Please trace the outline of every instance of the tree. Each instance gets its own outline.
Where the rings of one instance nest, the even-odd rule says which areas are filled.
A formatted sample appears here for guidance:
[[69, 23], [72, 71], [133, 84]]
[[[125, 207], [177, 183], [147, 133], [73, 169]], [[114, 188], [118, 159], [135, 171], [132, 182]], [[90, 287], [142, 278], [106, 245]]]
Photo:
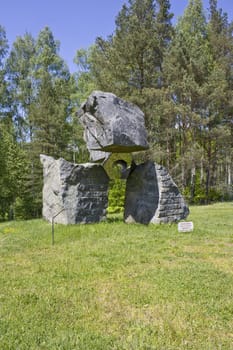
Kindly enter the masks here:
[[[176, 177], [183, 189], [188, 188], [190, 199], [194, 200], [198, 182], [202, 196], [206, 201], [210, 201], [217, 184], [218, 163], [224, 148], [223, 140], [229, 139], [229, 132], [224, 124], [224, 108], [229, 100], [229, 91], [224, 68], [219, 63], [215, 51], [215, 44], [211, 39], [210, 31], [204, 14], [202, 0], [190, 0], [189, 5], [177, 25], [175, 35], [163, 65], [166, 87], [163, 103], [172, 111], [170, 123], [176, 131], [175, 148], [170, 146], [170, 152], [174, 152], [176, 161], [180, 166], [179, 178], [176, 172]], [[174, 145], [174, 141], [169, 135], [165, 144]], [[224, 54], [221, 59], [223, 63], [226, 58]]]
[[158, 132], [157, 103], [159, 97], [163, 79], [162, 74], [162, 66], [163, 56], [171, 38], [172, 28], [171, 19], [173, 15], [169, 13], [170, 5], [169, 1], [137, 0], [130, 0], [128, 6], [124, 5], [121, 10], [116, 19], [116, 28], [115, 33], [106, 40], [97, 37], [95, 50], [93, 50], [92, 59], [91, 71], [95, 78], [97, 86], [103, 90], [112, 92], [119, 96], [135, 103], [142, 109], [145, 114], [145, 120], [151, 146], [156, 142], [156, 132]]
[[[166, 81], [166, 87], [164, 103], [169, 105], [173, 115], [170, 123], [172, 128], [176, 130], [176, 142], [174, 150], [172, 148], [166, 153], [176, 152], [175, 162], [180, 162], [180, 184], [183, 189], [189, 184], [191, 175], [191, 182], [194, 181], [196, 170], [196, 163], [200, 157], [200, 153], [197, 136], [200, 130], [202, 130], [201, 120], [206, 112], [206, 107], [203, 100], [203, 89], [208, 80], [209, 73], [211, 68], [212, 62], [207, 34], [207, 25], [201, 0], [191, 0], [183, 15], [177, 24], [173, 40], [165, 59], [163, 68], [165, 73]], [[163, 135], [166, 139], [166, 145], [172, 145], [174, 140], [169, 141], [169, 135]]]
[[31, 164], [31, 176], [28, 182], [30, 190], [33, 195], [33, 201], [38, 204], [38, 208], [41, 208], [42, 172], [42, 168], [39, 162], [39, 156], [42, 152], [55, 157], [68, 156], [67, 146], [71, 137], [70, 123], [71, 105], [70, 94], [71, 96], [72, 80], [69, 71], [64, 61], [58, 54], [59, 48], [59, 44], [54, 38], [50, 29], [46, 26], [39, 34], [35, 44], [35, 54], [33, 58], [34, 69], [33, 74], [35, 85], [35, 98], [33, 102], [30, 106], [30, 119], [32, 127], [32, 138], [30, 144], [29, 156]]
[[[81, 106], [81, 105], [87, 98], [93, 90], [97, 90], [98, 88], [91, 71], [92, 59], [92, 55], [94, 48], [92, 45], [88, 50], [82, 49], [77, 50], [74, 60], [77, 66], [77, 71], [74, 75], [75, 87], [75, 92], [71, 96], [72, 102], [77, 111]], [[85, 162], [89, 160], [89, 153], [87, 149], [86, 144], [83, 138], [83, 128], [80, 123], [76, 115], [74, 115], [72, 127], [73, 128], [72, 133], [73, 137], [71, 147], [74, 151], [74, 155], [75, 161], [81, 162]], [[76, 156], [75, 149], [78, 151]]]
[[74, 63], [76, 63], [77, 67], [77, 71], [75, 74], [76, 88], [76, 92], [74, 96], [74, 97], [76, 101], [77, 107], [80, 107], [81, 105], [87, 98], [93, 90], [97, 89], [96, 83], [93, 78], [92, 73], [91, 75], [92, 54], [94, 47], [91, 46], [89, 49], [85, 50], [86, 49], [81, 49], [77, 50], [76, 55], [74, 59]]
[[8, 105], [7, 84], [5, 77], [5, 58], [7, 53], [8, 47], [8, 43], [6, 37], [6, 33], [3, 27], [0, 24], [0, 118], [1, 118], [5, 115], [6, 111]]
[[[208, 30], [210, 43], [214, 60], [214, 68], [211, 81], [216, 80], [216, 88], [207, 96], [210, 106], [210, 112], [212, 116], [211, 121], [212, 122], [211, 127], [213, 127], [214, 121], [221, 127], [221, 153], [216, 151], [218, 158], [214, 161], [220, 164], [215, 166], [210, 179], [210, 184], [216, 185], [218, 182], [218, 187], [223, 191], [224, 186], [226, 191], [232, 195], [232, 187], [233, 169], [232, 165], [233, 161], [233, 111], [232, 107], [233, 95], [233, 71], [232, 67], [233, 57], [233, 38], [232, 34], [233, 28], [233, 23], [229, 23], [227, 14], [223, 12], [221, 8], [217, 9], [217, 0], [209, 0], [210, 10], [210, 14]], [[222, 81], [222, 85], [218, 83]], [[217, 131], [219, 136], [219, 130], [215, 130]]]
[[[130, 0], [128, 8], [125, 4], [116, 19], [116, 26], [115, 35], [110, 36], [107, 41], [97, 37], [96, 45], [96, 49], [93, 61], [93, 68], [98, 84], [108, 90], [113, 89], [116, 94], [130, 97], [136, 91], [142, 92], [146, 88], [157, 87], [160, 82], [159, 77], [159, 73], [164, 49], [167, 45], [171, 31], [171, 23], [169, 22], [172, 16], [168, 11], [170, 7], [168, 1], [158, 1], [157, 5], [154, 0]], [[159, 8], [159, 12], [156, 12], [156, 4]]]
[[7, 76], [9, 83], [9, 88], [11, 103], [10, 113], [15, 126], [15, 130], [17, 134], [18, 141], [24, 142], [32, 140], [32, 127], [30, 117], [30, 107], [34, 100], [35, 100], [36, 94], [35, 80], [33, 76], [34, 65], [33, 61], [35, 53], [35, 41], [29, 32], [22, 37], [17, 37], [14, 43], [6, 64]]
[[35, 48], [34, 65], [35, 69], [34, 73], [36, 84], [36, 99], [31, 108], [31, 117], [33, 125], [33, 143], [36, 144], [39, 152], [45, 152], [50, 155], [57, 156], [61, 156], [65, 150], [69, 140], [69, 119], [71, 111], [71, 107], [70, 97], [73, 86], [73, 82], [68, 69], [65, 63], [58, 53], [59, 49], [59, 43], [54, 38], [50, 29], [47, 27], [39, 33]]
[[[14, 44], [7, 63], [8, 80], [10, 84], [10, 92], [12, 100], [12, 104], [11, 113], [17, 133], [17, 139], [21, 146], [26, 152], [28, 165], [25, 169], [24, 184], [20, 199], [18, 202], [21, 212], [27, 217], [31, 216], [36, 217], [41, 215], [42, 169], [39, 159], [40, 153], [45, 153], [57, 157], [64, 156], [69, 159], [71, 153], [67, 147], [71, 138], [71, 114], [72, 110], [71, 95], [74, 86], [74, 82], [63, 59], [59, 55], [59, 44], [54, 38], [50, 29], [47, 27], [39, 33], [37, 40], [33, 39], [30, 34], [26, 33], [24, 37], [18, 37]], [[27, 201], [31, 203], [30, 207], [26, 207]]]
[[16, 198], [20, 195], [23, 184], [25, 168], [26, 168], [26, 157], [25, 153], [15, 140], [13, 129], [9, 130], [9, 126], [2, 122], [0, 122], [0, 165], [1, 169], [0, 178], [0, 219], [12, 219], [14, 216], [14, 206]]
[[[158, 39], [157, 56], [158, 56], [157, 61], [157, 67], [158, 67], [160, 71], [162, 71], [164, 55], [171, 41], [172, 36], [174, 32], [171, 22], [173, 15], [174, 14], [170, 13], [170, 9], [171, 5], [169, 0], [157, 0], [158, 7], [159, 9], [156, 16], [156, 30]], [[162, 79], [162, 74], [160, 83], [161, 85]]]

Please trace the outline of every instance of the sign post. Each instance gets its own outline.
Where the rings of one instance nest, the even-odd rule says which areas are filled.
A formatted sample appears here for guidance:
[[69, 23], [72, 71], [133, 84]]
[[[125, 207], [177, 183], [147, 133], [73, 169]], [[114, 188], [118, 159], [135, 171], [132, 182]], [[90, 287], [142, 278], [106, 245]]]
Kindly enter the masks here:
[[54, 220], [61, 212], [65, 210], [64, 208], [57, 213], [57, 214], [52, 217], [52, 245], [54, 245]]

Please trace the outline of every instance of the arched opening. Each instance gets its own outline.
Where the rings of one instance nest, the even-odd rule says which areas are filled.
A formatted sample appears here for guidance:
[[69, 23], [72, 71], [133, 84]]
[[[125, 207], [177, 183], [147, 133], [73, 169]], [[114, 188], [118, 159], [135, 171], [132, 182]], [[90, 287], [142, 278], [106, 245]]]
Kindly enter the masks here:
[[124, 214], [125, 195], [126, 185], [126, 181], [130, 168], [132, 160], [132, 154], [113, 153], [108, 159], [104, 165], [105, 170], [110, 178], [108, 196], [108, 203], [107, 218], [110, 220], [123, 220]]

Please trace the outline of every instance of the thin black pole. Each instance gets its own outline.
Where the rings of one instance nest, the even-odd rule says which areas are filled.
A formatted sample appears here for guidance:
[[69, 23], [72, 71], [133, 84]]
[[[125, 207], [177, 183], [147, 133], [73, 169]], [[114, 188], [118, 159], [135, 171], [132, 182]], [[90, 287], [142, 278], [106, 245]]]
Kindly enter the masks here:
[[64, 208], [61, 210], [56, 214], [52, 217], [52, 244], [53, 246], [55, 242], [54, 237], [54, 220], [61, 212], [65, 210], [65, 208]]
[[54, 245], [54, 217], [52, 217], [52, 245]]

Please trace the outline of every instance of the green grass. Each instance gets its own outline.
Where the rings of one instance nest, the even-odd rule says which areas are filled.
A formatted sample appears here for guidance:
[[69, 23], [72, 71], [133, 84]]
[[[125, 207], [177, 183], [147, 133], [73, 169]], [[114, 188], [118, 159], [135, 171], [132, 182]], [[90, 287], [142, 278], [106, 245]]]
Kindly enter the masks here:
[[233, 349], [233, 203], [223, 203], [201, 207], [190, 207], [191, 213], [188, 219], [194, 221], [194, 231], [190, 233], [178, 233], [176, 225], [128, 225], [113, 217], [106, 223], [91, 225], [63, 226], [55, 225], [55, 245], [51, 246], [51, 225], [41, 220], [1, 223], [0, 228], [0, 350], [7, 350], [48, 350], [85, 350], [148, 350], [193, 349], [198, 350]]

